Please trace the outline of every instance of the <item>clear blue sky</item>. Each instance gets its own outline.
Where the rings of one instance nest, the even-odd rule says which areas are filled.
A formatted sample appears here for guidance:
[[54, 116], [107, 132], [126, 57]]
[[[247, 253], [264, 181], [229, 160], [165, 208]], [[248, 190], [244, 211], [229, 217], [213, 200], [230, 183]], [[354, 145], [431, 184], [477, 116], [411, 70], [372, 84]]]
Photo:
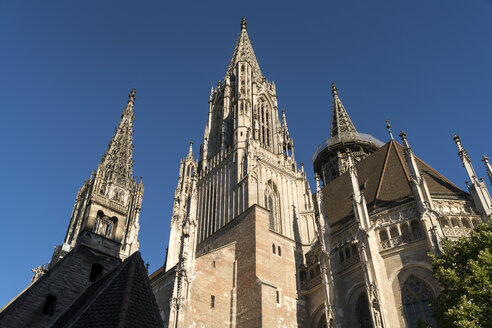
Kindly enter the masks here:
[[194, 140], [196, 157], [206, 121], [210, 87], [223, 77], [240, 30], [239, 23], [242, 16], [248, 19], [248, 31], [264, 75], [276, 83], [280, 108], [285, 108], [290, 131], [294, 138], [297, 160], [305, 163], [312, 182], [311, 156], [315, 148], [329, 133], [331, 102], [330, 83], [336, 81], [341, 98], [359, 131], [369, 133], [384, 141], [388, 140], [384, 119], [390, 118], [394, 132], [404, 129], [416, 154], [462, 188], [466, 179], [452, 137], [453, 132], [459, 132], [480, 176], [486, 175], [479, 157], [484, 153], [492, 155], [489, 135], [492, 105], [492, 4], [490, 0], [460, 1], [349, 1], [306, 2], [155, 1], [1, 1], [0, 6], [0, 106], [2, 115], [0, 168], [2, 173], [0, 243], [2, 267], [0, 271], [0, 308], [27, 285], [31, 277], [30, 269], [49, 261], [54, 247], [63, 241], [78, 188], [96, 167], [112, 135], [131, 88], [137, 88], [134, 145], [135, 175], [144, 177], [145, 188], [140, 232], [141, 252], [153, 271], [163, 264], [168, 240], [170, 217], [180, 158], [186, 155], [189, 140]]

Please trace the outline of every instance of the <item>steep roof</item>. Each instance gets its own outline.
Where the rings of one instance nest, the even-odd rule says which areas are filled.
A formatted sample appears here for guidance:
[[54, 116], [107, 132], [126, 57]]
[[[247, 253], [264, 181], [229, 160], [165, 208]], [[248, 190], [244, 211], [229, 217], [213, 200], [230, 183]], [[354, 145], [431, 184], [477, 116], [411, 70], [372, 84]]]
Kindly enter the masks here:
[[[380, 209], [393, 207], [404, 203], [414, 198], [411, 188], [409, 172], [402, 145], [392, 140], [356, 165], [359, 181], [367, 203], [369, 212]], [[322, 190], [325, 213], [331, 226], [345, 222], [353, 217], [352, 196], [352, 190], [348, 171], [327, 184]], [[416, 158], [417, 164], [427, 183], [430, 192], [433, 197], [469, 197], [466, 193], [420, 159]]]
[[117, 267], [111, 272], [89, 287], [51, 327], [82, 327], [86, 328], [99, 327], [163, 327], [157, 304], [151, 289], [146, 269], [139, 252], [136, 252]]

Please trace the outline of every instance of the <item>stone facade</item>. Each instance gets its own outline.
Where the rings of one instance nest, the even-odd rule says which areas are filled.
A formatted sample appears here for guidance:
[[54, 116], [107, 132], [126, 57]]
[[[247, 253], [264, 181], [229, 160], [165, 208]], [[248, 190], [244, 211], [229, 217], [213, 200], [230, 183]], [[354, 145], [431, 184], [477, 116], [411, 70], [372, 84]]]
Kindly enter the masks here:
[[[63, 244], [56, 247], [50, 264], [35, 268], [32, 283], [0, 312], [0, 327], [54, 327], [76, 322], [85, 315], [90, 322], [97, 313], [100, 326], [108, 321], [124, 326], [122, 319], [127, 317], [134, 327], [144, 316], [151, 327], [163, 326], [156, 309], [167, 327], [375, 327], [417, 327], [420, 319], [434, 325], [427, 302], [439, 293], [439, 286], [432, 276], [429, 253], [440, 254], [443, 238], [455, 239], [466, 236], [482, 221], [488, 220], [492, 214], [492, 201], [484, 181], [479, 180], [459, 137], [454, 136], [460, 158], [470, 180], [467, 194], [416, 156], [402, 131], [400, 144], [392, 138], [385, 144], [371, 136], [357, 131], [341, 100], [337, 87], [332, 85], [333, 102], [330, 138], [318, 146], [313, 157], [317, 191], [312, 193], [302, 164], [297, 164], [284, 110], [279, 114], [275, 84], [263, 76], [248, 36], [246, 22], [243, 18], [240, 35], [223, 81], [210, 91], [208, 118], [198, 159], [193, 158], [193, 142], [180, 164], [171, 222], [169, 245], [164, 266], [150, 276], [152, 293], [138, 251], [139, 218], [144, 187], [133, 176], [133, 126], [135, 93], [133, 89], [111, 142], [97, 169], [79, 190]], [[98, 308], [113, 305], [113, 321]], [[98, 297], [100, 302], [85, 314], [89, 301]], [[492, 167], [484, 156], [484, 161], [492, 183]]]
[[[295, 162], [293, 140], [288, 130], [285, 111], [279, 116], [275, 86], [262, 75], [243, 20], [240, 35], [224, 79], [210, 93], [208, 118], [198, 160], [194, 161], [192, 143], [186, 157], [181, 161], [172, 217], [169, 247], [165, 265], [151, 276], [151, 282], [166, 327], [415, 327], [420, 319], [432, 322], [427, 301], [439, 293], [439, 286], [432, 276], [428, 254], [441, 252], [441, 239], [465, 236], [480, 222], [490, 217], [490, 197], [484, 183], [478, 180], [459, 138], [455, 137], [461, 159], [470, 177], [470, 194], [464, 192], [414, 155], [403, 131], [401, 144], [392, 139], [385, 144], [371, 136], [357, 131], [341, 100], [336, 86], [332, 85], [333, 101], [330, 138], [317, 147], [313, 159], [317, 180], [317, 192], [312, 195], [303, 167]], [[483, 160], [491, 172], [487, 158]]]

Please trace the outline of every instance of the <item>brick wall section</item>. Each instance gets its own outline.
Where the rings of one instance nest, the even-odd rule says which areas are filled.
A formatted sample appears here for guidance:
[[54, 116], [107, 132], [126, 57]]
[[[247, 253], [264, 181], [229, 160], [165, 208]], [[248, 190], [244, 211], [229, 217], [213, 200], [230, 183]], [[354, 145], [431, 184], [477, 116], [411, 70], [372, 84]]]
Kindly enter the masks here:
[[[298, 300], [296, 274], [296, 246], [294, 241], [270, 230], [269, 225], [269, 212], [258, 205], [254, 205], [197, 246], [194, 271], [189, 291], [189, 302], [186, 308], [185, 327], [206, 327], [223, 328], [278, 327], [310, 327], [307, 319], [306, 306], [303, 302]], [[166, 272], [157, 272], [151, 276], [152, 287], [164, 319], [169, 317], [169, 300], [172, 295], [172, 285], [170, 281], [174, 279], [173, 269]], [[211, 308], [211, 295], [215, 297], [214, 308]], [[271, 244], [275, 244], [275, 253], [274, 255]], [[281, 255], [277, 254], [280, 246]], [[279, 295], [277, 303], [277, 291]]]
[[[234, 220], [198, 246], [195, 264], [195, 276], [190, 289], [190, 307], [187, 313], [187, 326], [210, 327], [298, 327], [298, 316], [303, 314], [298, 313], [295, 255], [295, 242], [269, 230], [269, 212], [255, 204]], [[211, 310], [210, 303], [211, 294], [215, 296], [215, 308]], [[272, 253], [272, 244], [275, 244], [276, 254]], [[279, 245], [281, 249], [281, 256], [277, 255]], [[279, 294], [279, 302], [277, 303], [277, 290]]]
[[[78, 246], [69, 253], [47, 273], [30, 286], [0, 313], [0, 327], [49, 327], [90, 284], [89, 277], [91, 268], [93, 263], [100, 263], [103, 267], [103, 275], [107, 273], [116, 267], [120, 263], [119, 259], [110, 257], [94, 251], [84, 246]], [[42, 311], [45, 300], [48, 295], [52, 295], [56, 297], [56, 301], [53, 315], [42, 314]]]

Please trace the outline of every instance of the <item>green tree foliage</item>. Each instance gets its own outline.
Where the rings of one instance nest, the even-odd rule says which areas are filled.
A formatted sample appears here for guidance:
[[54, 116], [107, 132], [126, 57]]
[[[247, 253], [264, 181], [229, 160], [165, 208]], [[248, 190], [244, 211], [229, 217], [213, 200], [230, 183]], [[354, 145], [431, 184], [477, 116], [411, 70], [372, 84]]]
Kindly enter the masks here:
[[492, 223], [482, 224], [472, 232], [470, 238], [464, 237], [457, 241], [443, 240], [443, 254], [439, 256], [431, 256], [434, 274], [442, 287], [442, 291], [432, 304], [433, 315], [440, 328], [467, 328], [492, 327]]

